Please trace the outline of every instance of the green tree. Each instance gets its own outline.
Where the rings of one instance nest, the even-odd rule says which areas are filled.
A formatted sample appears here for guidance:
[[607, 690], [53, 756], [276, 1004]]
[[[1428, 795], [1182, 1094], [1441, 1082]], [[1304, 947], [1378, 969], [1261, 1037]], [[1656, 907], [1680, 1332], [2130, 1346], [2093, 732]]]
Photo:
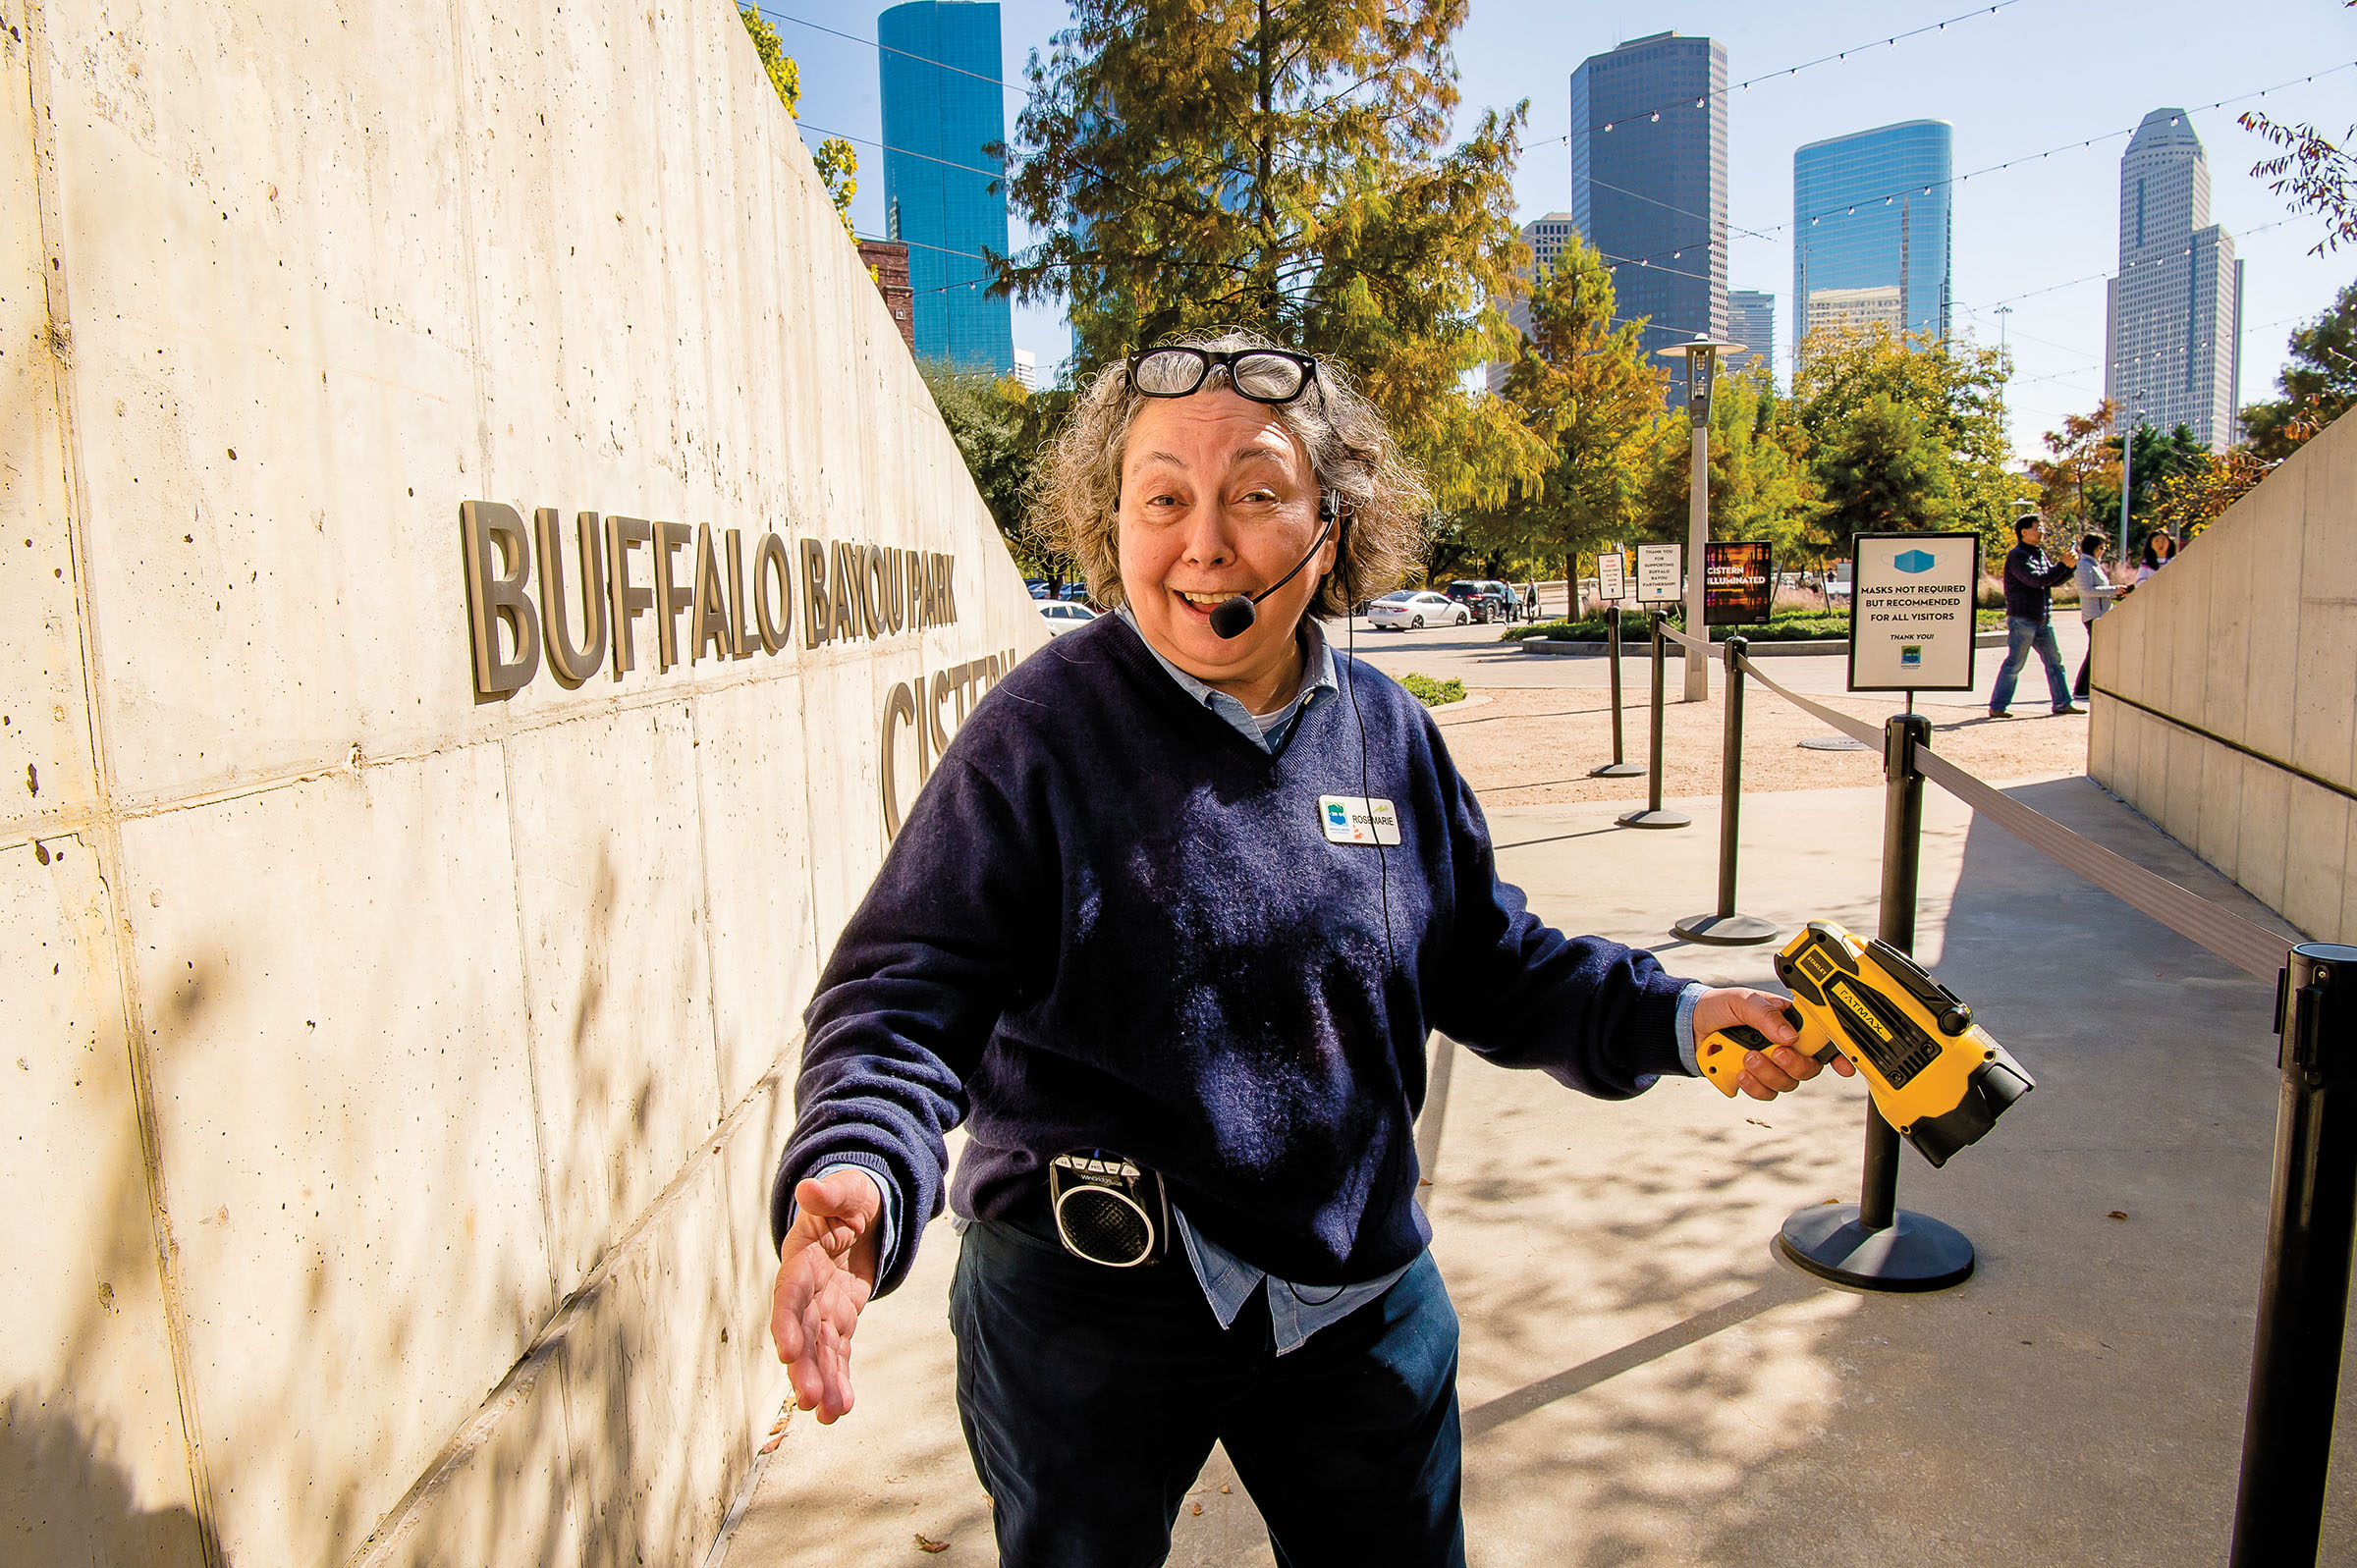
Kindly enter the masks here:
[[2291, 358], [2278, 377], [2279, 400], [2248, 406], [2242, 411], [2244, 439], [2257, 455], [2270, 462], [2280, 460], [2310, 436], [2357, 404], [2357, 282], [2341, 288], [2332, 306], [2316, 319], [2294, 330], [2289, 341]]
[[1575, 555], [1626, 534], [1641, 481], [1649, 435], [1662, 415], [1667, 375], [1647, 358], [1640, 342], [1642, 321], [1618, 322], [1612, 273], [1598, 250], [1575, 238], [1535, 282], [1529, 304], [1530, 332], [1519, 340], [1499, 402], [1548, 457], [1537, 477], [1509, 482], [1498, 504], [1475, 510], [1467, 519], [1470, 533], [1518, 563], [1560, 562], [1567, 579], [1577, 578]]
[[[1763, 364], [1747, 371], [1719, 375], [1709, 414], [1709, 507], [1713, 539], [1770, 541], [1779, 564], [1818, 554], [1807, 528], [1814, 510], [1813, 486], [1806, 458], [1808, 438], [1796, 419], [1792, 405], [1777, 393], [1771, 372]], [[1692, 477], [1690, 420], [1682, 413], [1659, 421], [1642, 487], [1639, 514], [1645, 531], [1655, 538], [1683, 540], [1687, 536]]]
[[1879, 326], [1860, 334], [1813, 334], [1804, 342], [1793, 391], [1798, 419], [1809, 440], [1809, 470], [1818, 497], [1812, 536], [1827, 548], [1842, 550], [1852, 532], [1907, 530], [1978, 530], [1992, 550], [2009, 547], [2010, 502], [2019, 480], [2008, 472], [2002, 391], [2010, 370], [2002, 351], [1952, 342], [1942, 344], [1928, 334], [1895, 336]]
[[1528, 255], [1513, 227], [1510, 181], [1527, 107], [1485, 114], [1468, 141], [1445, 145], [1457, 96], [1450, 39], [1465, 16], [1465, 0], [1073, 0], [1071, 24], [1028, 69], [1033, 94], [1016, 127], [1023, 157], [1009, 185], [1011, 205], [1047, 238], [1018, 257], [998, 258], [998, 287], [1027, 300], [1066, 300], [1083, 369], [1180, 332], [1241, 323], [1351, 366], [1445, 508], [1499, 503], [1512, 480], [1536, 478], [1547, 454], [1502, 406], [1459, 386], [1475, 364], [1509, 353], [1508, 330], [1493, 302], [1520, 287], [1513, 268]]
[[1025, 528], [1025, 498], [1045, 436], [1044, 396], [1031, 395], [1016, 379], [928, 359], [919, 363], [919, 372], [1009, 549], [1026, 569], [1062, 581], [1068, 565], [1043, 552]]
[[[740, 6], [739, 15], [755, 47], [765, 71], [790, 115], [798, 119], [798, 64], [786, 53], [780, 34], [755, 7]], [[840, 137], [827, 137], [813, 154], [814, 165], [847, 233], [854, 235], [849, 208], [856, 189], [856, 154], [849, 142]]]
[[[2131, 437], [2130, 538], [2119, 541], [2122, 552], [2138, 545], [2154, 526], [2153, 512], [2165, 480], [2206, 473], [2210, 451], [2182, 421], [2166, 433], [2152, 425], [2135, 425]], [[2120, 514], [2117, 480], [2120, 442], [2115, 436], [2108, 444], [2111, 460], [2108, 484], [2099, 483], [2090, 493], [2092, 509], [2088, 523], [2108, 535], [2116, 531]]]

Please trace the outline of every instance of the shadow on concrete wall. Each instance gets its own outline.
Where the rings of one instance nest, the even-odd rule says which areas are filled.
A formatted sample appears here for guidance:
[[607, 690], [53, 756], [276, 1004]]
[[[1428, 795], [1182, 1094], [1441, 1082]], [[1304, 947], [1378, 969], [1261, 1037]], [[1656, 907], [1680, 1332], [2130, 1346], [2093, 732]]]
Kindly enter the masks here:
[[208, 1541], [194, 1513], [182, 1504], [153, 1510], [141, 1505], [133, 1476], [112, 1457], [118, 1445], [114, 1432], [89, 1426], [62, 1393], [21, 1386], [0, 1399], [0, 1545], [11, 1564], [137, 1564], [145, 1568], [199, 1568], [218, 1557], [218, 1542]]

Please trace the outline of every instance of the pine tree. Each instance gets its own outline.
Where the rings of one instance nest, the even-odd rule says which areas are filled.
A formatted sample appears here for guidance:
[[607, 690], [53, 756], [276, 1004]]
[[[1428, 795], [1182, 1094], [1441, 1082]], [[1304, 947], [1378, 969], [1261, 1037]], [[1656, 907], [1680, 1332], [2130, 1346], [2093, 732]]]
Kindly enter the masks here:
[[1034, 93], [1017, 126], [1021, 161], [1009, 186], [1011, 205], [1047, 238], [999, 266], [999, 286], [1024, 299], [1067, 301], [1082, 371], [1183, 332], [1238, 324], [1350, 366], [1445, 507], [1500, 500], [1511, 479], [1535, 477], [1545, 453], [1504, 410], [1458, 385], [1475, 364], [1507, 351], [1507, 329], [1493, 302], [1518, 286], [1510, 179], [1527, 108], [1488, 113], [1463, 145], [1444, 145], [1458, 93], [1450, 40], [1466, 14], [1463, 0], [1074, 0], [1071, 25], [1028, 70]]
[[1474, 534], [1521, 560], [1561, 560], [1568, 580], [1577, 577], [1575, 556], [1629, 532], [1653, 429], [1664, 420], [1666, 374], [1644, 352], [1640, 339], [1643, 321], [1619, 321], [1612, 273], [1597, 249], [1574, 238], [1535, 282], [1529, 303], [1530, 328], [1511, 362], [1500, 401], [1549, 456], [1540, 476], [1510, 485], [1505, 501], [1468, 518]]

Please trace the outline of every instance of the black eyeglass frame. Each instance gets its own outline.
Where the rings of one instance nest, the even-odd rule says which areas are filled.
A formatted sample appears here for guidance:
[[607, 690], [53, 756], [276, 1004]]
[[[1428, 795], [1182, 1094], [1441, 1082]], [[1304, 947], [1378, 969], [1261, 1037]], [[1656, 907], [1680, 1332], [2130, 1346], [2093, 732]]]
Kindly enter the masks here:
[[[1231, 389], [1246, 400], [1278, 406], [1296, 401], [1308, 390], [1316, 386], [1322, 401], [1323, 393], [1314, 356], [1278, 349], [1251, 348], [1232, 351], [1210, 351], [1183, 345], [1171, 345], [1137, 351], [1125, 357], [1124, 370], [1127, 389], [1142, 397], [1170, 399], [1191, 396], [1200, 391], [1215, 370], [1225, 369]], [[1269, 357], [1291, 363], [1300, 373], [1300, 382], [1292, 392], [1283, 397], [1263, 396], [1245, 389], [1235, 377], [1236, 362], [1252, 357]], [[1144, 387], [1138, 380], [1139, 365], [1151, 356], [1178, 354], [1195, 360], [1200, 370], [1195, 380], [1183, 390], [1158, 391]]]

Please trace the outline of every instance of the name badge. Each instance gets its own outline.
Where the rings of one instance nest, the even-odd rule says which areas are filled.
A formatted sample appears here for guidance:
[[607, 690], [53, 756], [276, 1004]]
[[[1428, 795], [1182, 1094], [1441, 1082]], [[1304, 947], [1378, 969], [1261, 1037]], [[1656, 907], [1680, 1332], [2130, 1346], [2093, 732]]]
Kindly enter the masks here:
[[1327, 795], [1319, 798], [1320, 820], [1328, 840], [1335, 843], [1396, 845], [1401, 842], [1397, 812], [1391, 799]]

